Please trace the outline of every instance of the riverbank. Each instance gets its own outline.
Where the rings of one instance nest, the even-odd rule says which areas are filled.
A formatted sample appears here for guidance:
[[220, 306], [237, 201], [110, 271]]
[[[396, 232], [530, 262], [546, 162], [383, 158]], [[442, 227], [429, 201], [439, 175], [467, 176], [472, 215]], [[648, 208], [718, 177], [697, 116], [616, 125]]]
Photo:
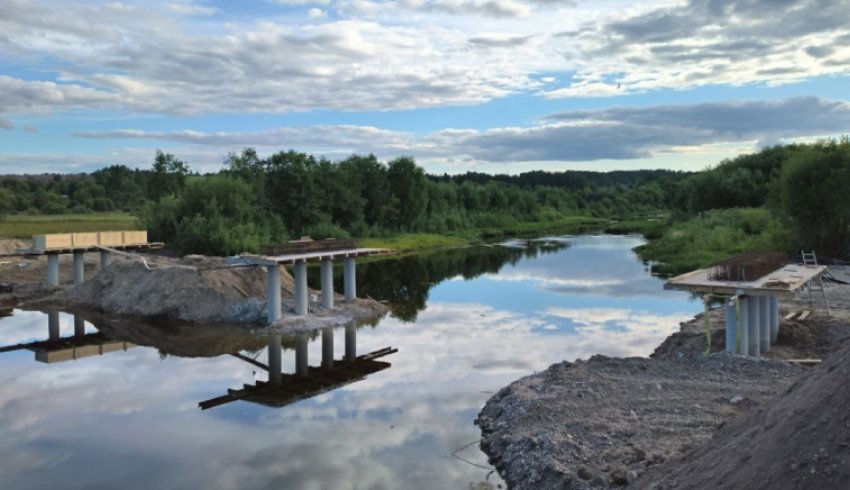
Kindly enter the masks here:
[[777, 345], [765, 359], [752, 359], [723, 353], [724, 321], [719, 311], [710, 315], [712, 334], [712, 354], [705, 356], [704, 318], [699, 315], [662, 343], [650, 358], [619, 359], [595, 356], [586, 361], [557, 363], [542, 372], [515, 381], [488, 400], [476, 421], [482, 432], [481, 448], [511, 488], [526, 489], [564, 488], [587, 489], [609, 488], [638, 482], [653, 467], [670, 460], [699, 462], [687, 459], [691, 450], [710, 442], [718, 427], [732, 420], [770, 405], [805, 372], [804, 368], [782, 359], [806, 357], [826, 357], [850, 344], [850, 324], [845, 320], [816, 315], [803, 322], [783, 321]]

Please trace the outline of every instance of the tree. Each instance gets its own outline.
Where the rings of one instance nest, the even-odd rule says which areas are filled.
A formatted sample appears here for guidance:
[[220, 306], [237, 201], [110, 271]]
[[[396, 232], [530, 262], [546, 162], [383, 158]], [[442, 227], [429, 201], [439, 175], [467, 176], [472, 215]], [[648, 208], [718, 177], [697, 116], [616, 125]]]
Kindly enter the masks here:
[[777, 187], [780, 212], [795, 231], [801, 246], [807, 249], [814, 249], [821, 255], [844, 259], [850, 251], [850, 170], [850, 140], [846, 137], [838, 141], [832, 140], [810, 145], [797, 152], [784, 166]]
[[2, 221], [6, 216], [14, 211], [14, 194], [9, 190], [4, 188], [0, 188], [0, 221]]
[[407, 231], [414, 230], [424, 216], [427, 208], [427, 197], [426, 178], [423, 169], [417, 166], [412, 157], [400, 157], [388, 163], [387, 177], [395, 203], [395, 215], [392, 224], [395, 229]]
[[177, 158], [173, 155], [156, 150], [155, 160], [153, 166], [153, 173], [150, 178], [148, 185], [148, 196], [150, 200], [158, 201], [164, 197], [177, 195], [186, 185], [186, 177], [189, 171], [187, 164]]

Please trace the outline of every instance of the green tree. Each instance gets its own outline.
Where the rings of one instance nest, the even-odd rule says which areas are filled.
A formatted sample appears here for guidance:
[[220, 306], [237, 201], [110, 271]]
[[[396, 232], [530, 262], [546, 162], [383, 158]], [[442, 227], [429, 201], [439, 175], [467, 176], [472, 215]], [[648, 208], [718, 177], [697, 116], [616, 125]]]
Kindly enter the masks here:
[[427, 209], [427, 197], [426, 178], [423, 169], [417, 166], [412, 157], [400, 157], [388, 163], [387, 177], [394, 200], [395, 208], [394, 218], [391, 222], [393, 228], [406, 231], [416, 230]]
[[9, 190], [4, 188], [0, 188], [0, 221], [2, 221], [6, 216], [14, 211], [14, 194]]
[[188, 167], [186, 163], [178, 159], [173, 155], [157, 150], [153, 166], [153, 172], [148, 183], [148, 198], [157, 202], [164, 197], [177, 195], [186, 186], [186, 177], [189, 171]]
[[846, 258], [850, 249], [850, 168], [850, 140], [846, 137], [838, 141], [831, 140], [807, 146], [796, 152], [784, 166], [777, 186], [779, 202], [778, 209], [795, 232], [800, 246], [807, 249], [815, 249], [819, 254], [839, 258]]

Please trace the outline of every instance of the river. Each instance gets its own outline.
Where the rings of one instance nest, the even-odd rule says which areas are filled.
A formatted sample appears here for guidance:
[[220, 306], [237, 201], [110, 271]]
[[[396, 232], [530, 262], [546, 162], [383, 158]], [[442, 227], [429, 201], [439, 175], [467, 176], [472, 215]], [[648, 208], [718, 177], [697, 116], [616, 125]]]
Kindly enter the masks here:
[[[417, 256], [358, 264], [358, 294], [389, 302], [392, 313], [373, 325], [363, 325], [355, 331], [358, 355], [392, 346], [399, 351], [382, 359], [392, 366], [345, 385], [281, 407], [242, 399], [201, 410], [199, 403], [268, 378], [264, 370], [244, 358], [268, 365], [267, 336], [230, 329], [212, 329], [195, 339], [186, 331], [203, 327], [109, 325], [108, 321], [19, 310], [0, 320], [0, 346], [14, 346], [0, 352], [0, 476], [3, 488], [244, 489], [286, 488], [305, 489], [467, 489], [471, 481], [501, 483], [478, 448], [479, 430], [472, 422], [487, 399], [509, 382], [558, 362], [602, 354], [610, 356], [644, 356], [703, 307], [686, 294], [663, 290], [663, 280], [652, 276], [631, 249], [642, 242], [641, 237], [581, 235], [443, 251]], [[292, 339], [283, 339], [282, 371], [292, 374], [296, 368]], [[310, 364], [317, 367], [322, 357], [322, 336], [313, 336], [307, 347]], [[343, 354], [347, 332], [340, 328], [333, 333], [337, 359]], [[243, 359], [228, 355], [229, 349], [240, 349]]]

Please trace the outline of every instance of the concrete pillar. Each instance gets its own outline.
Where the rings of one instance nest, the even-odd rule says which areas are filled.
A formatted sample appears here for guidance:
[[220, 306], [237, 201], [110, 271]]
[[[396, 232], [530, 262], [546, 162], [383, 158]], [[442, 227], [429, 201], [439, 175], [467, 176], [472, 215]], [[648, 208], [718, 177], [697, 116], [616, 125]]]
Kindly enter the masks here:
[[739, 347], [738, 353], [745, 356], [749, 355], [749, 329], [748, 325], [749, 315], [749, 297], [741, 296], [739, 297], [738, 314], [738, 323], [739, 327], [738, 331]]
[[266, 267], [268, 276], [267, 285], [267, 319], [269, 323], [273, 323], [281, 319], [281, 290], [279, 269], [279, 265], [270, 265]]
[[105, 250], [101, 250], [100, 253], [100, 266], [101, 270], [106, 270], [109, 266], [111, 257], [111, 253]]
[[334, 360], [334, 327], [326, 327], [322, 329], [322, 368], [329, 369], [333, 368]]
[[84, 258], [85, 254], [81, 251], [74, 251], [73, 254], [73, 283], [76, 285], [82, 284], [84, 280]]
[[734, 298], [726, 303], [726, 353], [735, 353], [737, 346], [737, 324], [736, 305], [736, 301]]
[[356, 323], [352, 322], [345, 327], [345, 355], [346, 361], [353, 362], [357, 358], [356, 351], [356, 339], [357, 329], [355, 324]]
[[306, 261], [302, 260], [296, 262], [294, 267], [295, 291], [295, 315], [308, 315], [308, 294], [307, 271], [307, 266]]
[[775, 344], [778, 339], [779, 323], [780, 319], [779, 310], [779, 297], [769, 297], [770, 305], [770, 340], [771, 344]]
[[344, 263], [344, 278], [345, 300], [347, 302], [353, 302], [356, 298], [356, 274], [355, 257], [346, 257]]
[[74, 315], [74, 336], [79, 338], [85, 336], [85, 320], [81, 317]]
[[748, 297], [748, 346], [749, 344], [748, 352], [750, 356], [758, 357], [760, 354], [760, 313], [759, 298], [754, 296]]
[[48, 327], [49, 341], [57, 340], [60, 338], [60, 334], [59, 311], [52, 311], [48, 313]]
[[47, 280], [50, 285], [59, 286], [59, 259], [58, 254], [47, 254], [48, 268], [48, 276]]
[[332, 309], [334, 305], [333, 276], [333, 262], [329, 259], [321, 261], [321, 280], [322, 306], [323, 308]]
[[760, 315], [760, 322], [759, 326], [760, 331], [759, 335], [760, 345], [760, 352], [763, 354], [767, 353], [770, 349], [770, 298], [766, 296], [759, 297]]
[[306, 333], [301, 333], [296, 335], [296, 374], [299, 376], [307, 376], [309, 371], [308, 358], [308, 338]]
[[273, 334], [269, 336], [268, 345], [268, 379], [269, 383], [277, 385], [281, 384], [282, 378], [282, 352], [281, 335]]

